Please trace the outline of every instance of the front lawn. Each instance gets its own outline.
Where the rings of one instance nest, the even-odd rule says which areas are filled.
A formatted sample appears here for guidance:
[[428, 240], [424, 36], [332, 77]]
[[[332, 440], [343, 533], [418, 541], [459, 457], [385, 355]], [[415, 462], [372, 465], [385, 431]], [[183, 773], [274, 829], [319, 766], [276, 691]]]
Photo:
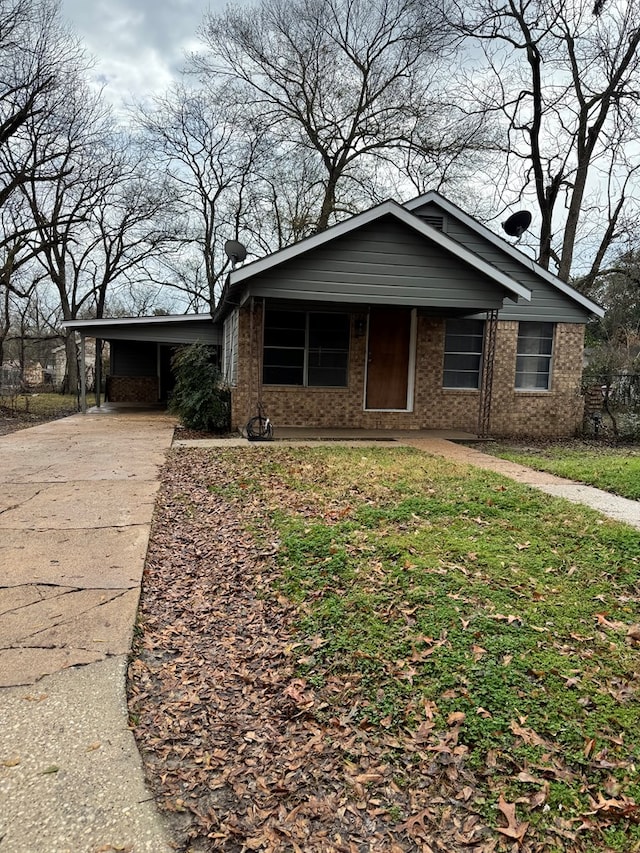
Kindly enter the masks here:
[[156, 797], [194, 850], [383, 853], [446, 851], [572, 851], [640, 851], [640, 786], [639, 615], [640, 543], [636, 531], [488, 472], [471, 469], [406, 448], [291, 448], [268, 447], [174, 452], [166, 470], [148, 554], [139, 626], [129, 682], [129, 713]]
[[79, 409], [77, 395], [64, 395], [56, 393], [30, 393], [14, 396], [0, 395], [0, 435], [4, 434], [76, 413]]
[[542, 470], [605, 490], [635, 500], [640, 500], [640, 446], [612, 447], [591, 442], [572, 442], [537, 446], [503, 443], [484, 446], [484, 451], [538, 470]]

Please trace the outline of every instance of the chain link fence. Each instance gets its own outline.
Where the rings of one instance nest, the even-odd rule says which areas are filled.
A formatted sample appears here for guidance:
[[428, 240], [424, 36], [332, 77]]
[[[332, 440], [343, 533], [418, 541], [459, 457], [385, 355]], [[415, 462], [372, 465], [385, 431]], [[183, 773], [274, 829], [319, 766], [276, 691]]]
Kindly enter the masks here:
[[599, 437], [630, 441], [640, 441], [640, 373], [596, 374], [592, 373], [585, 376], [583, 387], [585, 402], [584, 433]]

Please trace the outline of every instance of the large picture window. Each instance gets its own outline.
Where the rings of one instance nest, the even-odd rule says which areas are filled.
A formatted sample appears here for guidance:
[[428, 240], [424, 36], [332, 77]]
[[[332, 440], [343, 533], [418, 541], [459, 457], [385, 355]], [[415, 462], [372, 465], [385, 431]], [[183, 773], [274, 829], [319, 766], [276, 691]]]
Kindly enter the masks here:
[[484, 321], [467, 319], [451, 319], [446, 321], [443, 381], [443, 387], [454, 389], [478, 389], [480, 384], [480, 375], [482, 359], [484, 332]]
[[265, 315], [263, 369], [263, 384], [336, 387], [346, 387], [348, 380], [348, 366], [350, 327], [350, 315], [335, 313], [267, 310]]
[[551, 378], [551, 365], [553, 349], [554, 324], [539, 322], [520, 322], [518, 336], [515, 385], [517, 389], [530, 390], [549, 390]]

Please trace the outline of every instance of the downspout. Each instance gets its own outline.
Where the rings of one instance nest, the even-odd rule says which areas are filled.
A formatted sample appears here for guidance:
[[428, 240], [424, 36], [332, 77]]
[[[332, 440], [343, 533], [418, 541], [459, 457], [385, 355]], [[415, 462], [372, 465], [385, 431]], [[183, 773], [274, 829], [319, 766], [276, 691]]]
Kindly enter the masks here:
[[258, 400], [261, 405], [262, 403], [263, 375], [264, 338], [265, 318], [265, 299], [263, 296], [262, 301], [261, 324], [258, 351]]
[[[250, 300], [250, 318], [249, 341], [249, 404], [251, 405], [250, 401], [253, 397], [253, 377], [254, 369], [253, 356], [254, 342], [253, 338], [254, 332], [254, 309], [255, 305], [253, 295]], [[253, 411], [250, 409], [249, 414]]]
[[156, 402], [160, 402], [161, 397], [161, 345], [158, 341], [156, 344], [156, 357], [157, 387], [157, 398]]

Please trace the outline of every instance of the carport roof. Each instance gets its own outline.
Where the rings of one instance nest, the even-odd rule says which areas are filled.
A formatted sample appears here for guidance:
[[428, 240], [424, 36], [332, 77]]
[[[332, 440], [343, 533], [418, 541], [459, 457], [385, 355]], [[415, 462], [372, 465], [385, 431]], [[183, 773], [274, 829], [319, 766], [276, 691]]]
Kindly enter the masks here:
[[108, 340], [151, 340], [175, 344], [190, 343], [204, 336], [208, 342], [216, 342], [219, 334], [218, 329], [214, 326], [211, 314], [174, 315], [161, 315], [150, 317], [131, 317], [66, 321], [62, 323], [63, 328], [80, 332], [83, 336]]

